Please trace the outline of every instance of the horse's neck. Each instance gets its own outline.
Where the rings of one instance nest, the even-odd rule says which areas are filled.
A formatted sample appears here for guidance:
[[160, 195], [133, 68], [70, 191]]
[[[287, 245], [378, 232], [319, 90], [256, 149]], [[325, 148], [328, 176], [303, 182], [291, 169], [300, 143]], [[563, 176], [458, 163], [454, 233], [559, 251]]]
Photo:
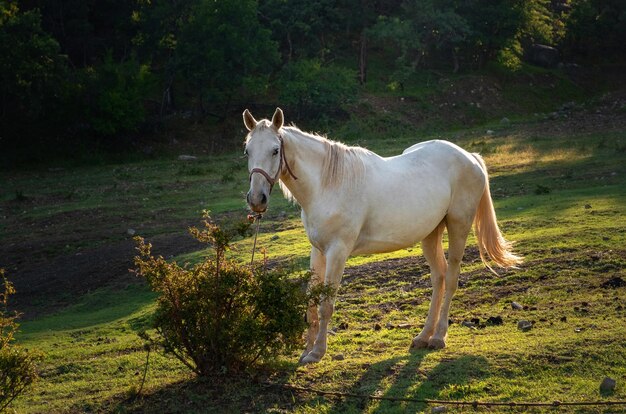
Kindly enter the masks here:
[[326, 156], [326, 148], [323, 141], [307, 136], [298, 130], [290, 129], [283, 132], [284, 147], [287, 162], [294, 167], [294, 173], [297, 178], [296, 180], [287, 172], [283, 172], [281, 179], [295, 200], [305, 209], [312, 203], [315, 198], [316, 192], [320, 191], [323, 172], [324, 160]]

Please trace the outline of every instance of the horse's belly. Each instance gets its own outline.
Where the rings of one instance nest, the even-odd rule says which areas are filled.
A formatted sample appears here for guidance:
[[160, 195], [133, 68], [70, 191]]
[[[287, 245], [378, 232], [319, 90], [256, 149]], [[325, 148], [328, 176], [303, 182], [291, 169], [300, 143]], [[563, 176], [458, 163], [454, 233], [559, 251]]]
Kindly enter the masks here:
[[353, 254], [362, 254], [383, 253], [390, 252], [401, 249], [411, 247], [429, 235], [437, 226], [445, 216], [445, 209], [437, 212], [433, 211], [428, 214], [418, 215], [414, 215], [407, 217], [401, 214], [395, 215], [386, 215], [386, 219], [369, 220], [365, 222], [353, 250]]

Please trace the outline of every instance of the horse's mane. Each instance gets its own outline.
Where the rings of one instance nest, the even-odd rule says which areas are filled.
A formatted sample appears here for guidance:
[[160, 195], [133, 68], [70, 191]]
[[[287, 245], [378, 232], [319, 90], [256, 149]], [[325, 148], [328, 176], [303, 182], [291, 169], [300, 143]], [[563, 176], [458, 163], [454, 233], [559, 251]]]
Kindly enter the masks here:
[[323, 188], [328, 189], [336, 188], [342, 184], [346, 184], [350, 186], [357, 184], [363, 178], [365, 171], [365, 158], [373, 154], [371, 151], [357, 146], [349, 146], [340, 142], [334, 141], [322, 136], [305, 132], [292, 125], [292, 126], [282, 128], [292, 135], [296, 135], [298, 139], [306, 139], [315, 141], [322, 144], [325, 149], [325, 154], [322, 169], [321, 183]]

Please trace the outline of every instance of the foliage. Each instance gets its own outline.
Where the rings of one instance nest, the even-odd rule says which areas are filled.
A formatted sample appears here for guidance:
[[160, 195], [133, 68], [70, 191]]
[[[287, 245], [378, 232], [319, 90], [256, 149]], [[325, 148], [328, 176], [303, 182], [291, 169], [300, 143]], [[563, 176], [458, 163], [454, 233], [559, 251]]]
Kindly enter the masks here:
[[111, 136], [123, 132], [136, 131], [146, 117], [143, 101], [149, 90], [151, 79], [148, 67], [140, 64], [134, 59], [118, 63], [114, 61], [110, 51], [104, 58], [102, 64], [84, 69], [83, 74], [83, 82], [81, 90], [81, 99], [83, 103], [84, 121], [98, 135]]
[[301, 59], [285, 66], [281, 72], [278, 80], [279, 98], [286, 106], [294, 108], [298, 118], [305, 114], [309, 118], [314, 118], [335, 113], [346, 103], [350, 102], [355, 98], [357, 90], [356, 74], [351, 70], [338, 66], [329, 65], [325, 66], [318, 60]]
[[36, 141], [38, 133], [58, 132], [54, 127], [63, 113], [64, 105], [68, 103], [64, 99], [67, 70], [66, 60], [61, 56], [58, 42], [41, 28], [41, 15], [37, 10], [20, 12], [15, 2], [0, 2], [0, 128], [3, 133], [0, 139], [0, 145], [15, 147], [24, 136]]
[[341, 14], [341, 10], [337, 6], [337, 2], [333, 0], [312, 1], [304, 0], [265, 0], [259, 2], [259, 10], [272, 32], [273, 38], [278, 41], [288, 63], [295, 59], [302, 59], [318, 58], [325, 60], [326, 55], [334, 49], [335, 37], [341, 26], [341, 21], [347, 17]]
[[623, 58], [626, 56], [623, 41], [626, 37], [626, 3], [621, 0], [573, 0], [571, 12], [567, 15], [565, 26], [564, 45], [570, 57], [579, 56], [585, 59], [608, 60], [619, 57]]
[[[366, 85], [369, 67], [385, 66], [385, 72], [375, 75], [375, 82], [402, 86], [419, 71], [444, 69], [455, 72], [481, 69], [494, 62], [508, 72], [523, 69], [522, 60], [531, 45], [539, 43], [559, 48], [568, 61], [620, 63], [626, 57], [621, 43], [626, 35], [626, 5], [622, 0], [389, 0], [326, 0], [313, 2], [302, 0], [197, 0], [181, 1], [159, 0], [68, 0], [60, 1], [32, 0], [20, 2], [13, 0], [0, 2], [0, 123], [3, 147], [28, 153], [39, 148], [46, 159], [51, 148], [64, 155], [77, 148], [91, 149], [115, 137], [140, 136], [134, 132], [165, 126], [182, 129], [191, 114], [198, 123], [210, 116], [220, 130], [218, 139], [230, 143], [233, 116], [249, 105], [266, 105], [285, 98], [302, 116], [321, 117], [340, 111], [344, 96], [349, 100], [356, 94], [353, 78]], [[385, 59], [397, 60], [391, 69]], [[380, 60], [369, 66], [368, 59]]]
[[199, 376], [240, 371], [250, 368], [259, 361], [272, 359], [282, 352], [292, 351], [301, 343], [302, 332], [306, 326], [303, 317], [309, 300], [319, 300], [320, 292], [305, 293], [299, 284], [289, 280], [284, 272], [259, 269], [253, 273], [249, 267], [227, 259], [224, 255], [234, 235], [241, 232], [241, 226], [236, 230], [224, 230], [205, 215], [205, 229], [191, 228], [191, 234], [198, 240], [209, 244], [214, 252], [214, 256], [190, 268], [179, 266], [176, 262], [170, 263], [160, 257], [151, 257], [150, 246], [141, 237], [136, 238], [140, 255], [135, 258], [138, 274], [146, 278], [152, 290], [159, 294], [154, 324], [159, 337], [156, 342]]
[[276, 44], [270, 39], [270, 31], [260, 26], [257, 16], [257, 4], [254, 0], [236, 1], [232, 0], [216, 2], [207, 0], [197, 0], [189, 2], [174, 2], [164, 1], [146, 2], [136, 15], [141, 29], [134, 42], [153, 60], [153, 64], [166, 69], [164, 74], [167, 92], [171, 93], [174, 84], [188, 90], [193, 97], [193, 105], [200, 114], [211, 113], [223, 118], [235, 99], [245, 99], [266, 88], [268, 75], [279, 61]]
[[7, 408], [10, 403], [18, 396], [23, 393], [30, 384], [36, 379], [37, 375], [35, 367], [35, 358], [34, 354], [28, 352], [12, 344], [18, 325], [15, 321], [17, 314], [10, 315], [7, 309], [8, 297], [15, 292], [13, 286], [6, 278], [4, 269], [0, 269], [0, 281], [2, 282], [4, 291], [0, 293], [0, 408], [0, 412]]

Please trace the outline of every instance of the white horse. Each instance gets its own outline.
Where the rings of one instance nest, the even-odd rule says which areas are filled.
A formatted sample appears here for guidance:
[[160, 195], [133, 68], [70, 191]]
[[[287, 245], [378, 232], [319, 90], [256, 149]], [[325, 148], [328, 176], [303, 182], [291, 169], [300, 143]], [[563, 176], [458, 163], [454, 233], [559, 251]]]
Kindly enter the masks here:
[[[511, 244], [504, 239], [498, 227], [489, 189], [487, 170], [479, 154], [472, 154], [449, 142], [438, 140], [419, 143], [405, 150], [401, 155], [385, 158], [360, 147], [352, 147], [304, 132], [295, 127], [283, 127], [283, 110], [277, 108], [271, 121], [263, 120], [257, 122], [247, 109], [243, 114], [244, 123], [249, 132], [245, 142], [245, 153], [248, 158], [250, 185], [247, 201], [251, 210], [260, 213], [266, 211], [273, 186], [278, 180], [285, 196], [297, 202], [302, 208], [301, 216], [308, 238], [312, 245], [311, 256], [312, 283], [322, 282], [335, 288], [339, 286], [347, 258], [351, 255], [388, 252], [412, 246], [421, 241], [423, 252], [431, 270], [432, 299], [423, 330], [412, 340], [411, 348], [443, 348], [446, 341], [451, 300], [457, 288], [460, 266], [468, 235], [474, 222], [481, 258], [488, 267], [486, 256], [501, 267], [511, 267], [521, 263], [522, 259], [511, 252]], [[327, 330], [336, 297], [332, 297], [321, 303], [318, 310], [313, 304], [307, 311], [308, 330], [306, 348], [299, 359], [301, 363], [319, 362], [327, 351]], [[448, 259], [443, 255], [442, 234], [447, 227], [449, 240]]]

